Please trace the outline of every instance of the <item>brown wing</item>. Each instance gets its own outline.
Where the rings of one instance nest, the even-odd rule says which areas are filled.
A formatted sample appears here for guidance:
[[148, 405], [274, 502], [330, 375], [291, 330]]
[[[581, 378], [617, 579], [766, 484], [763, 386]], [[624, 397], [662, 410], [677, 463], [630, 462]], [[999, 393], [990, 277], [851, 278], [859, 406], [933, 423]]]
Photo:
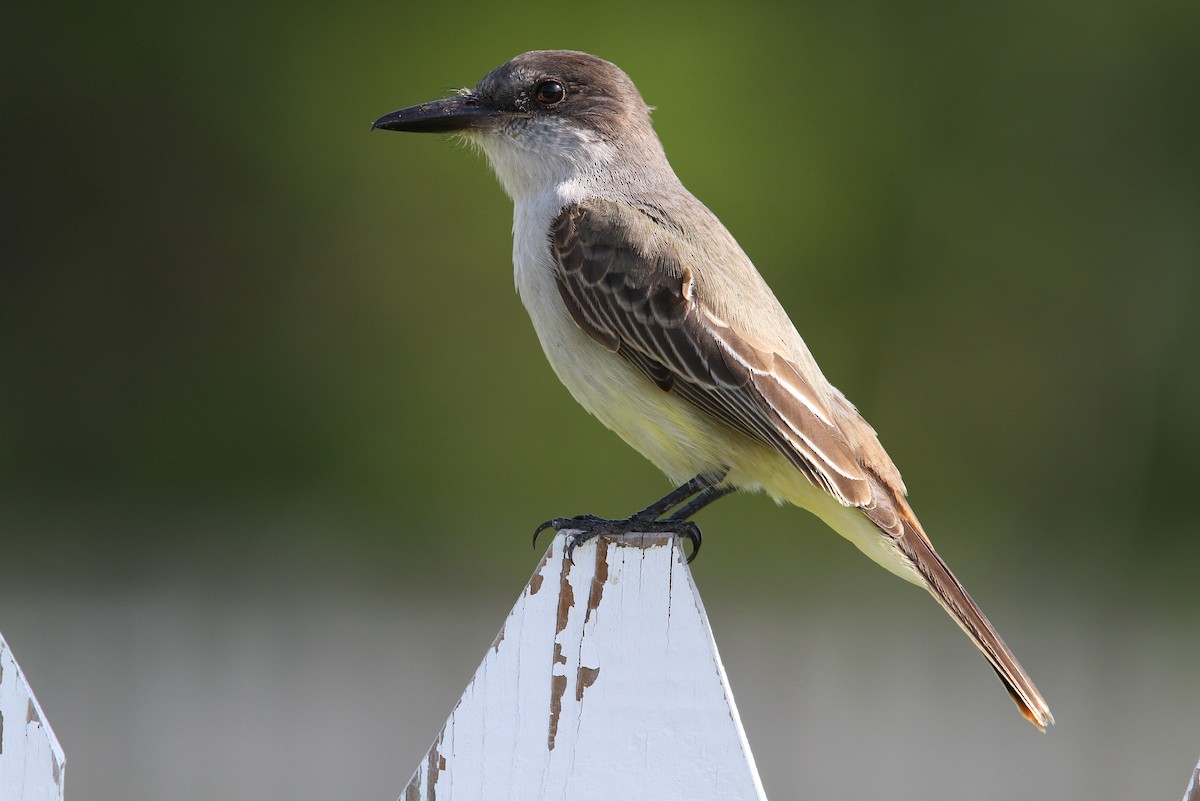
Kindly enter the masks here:
[[846, 505], [865, 505], [871, 501], [871, 485], [852, 448], [798, 368], [781, 355], [754, 346], [693, 296], [692, 272], [668, 237], [654, 237], [653, 252], [647, 252], [647, 237], [632, 241], [629, 219], [636, 210], [596, 199], [564, 208], [554, 224], [551, 248], [559, 268], [555, 276], [565, 305], [578, 325], [599, 343], [628, 360], [665, 391], [673, 392], [732, 428], [778, 449], [811, 481]]

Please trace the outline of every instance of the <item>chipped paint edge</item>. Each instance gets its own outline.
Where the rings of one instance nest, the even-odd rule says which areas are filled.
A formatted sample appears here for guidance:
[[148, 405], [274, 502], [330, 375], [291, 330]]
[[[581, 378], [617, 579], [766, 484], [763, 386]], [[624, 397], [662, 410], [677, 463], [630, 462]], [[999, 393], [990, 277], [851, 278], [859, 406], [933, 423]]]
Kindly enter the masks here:
[[[51, 779], [57, 790], [57, 797], [62, 800], [64, 792], [66, 759], [64, 752], [56, 736], [12, 650], [0, 632], [0, 684], [6, 681], [18, 684], [20, 691], [26, 696], [27, 700], [23, 733], [26, 739], [29, 735], [28, 730], [31, 725], [37, 726], [49, 747], [51, 762]], [[0, 753], [3, 748], [3, 736], [5, 724], [0, 709]], [[7, 721], [10, 731], [15, 727], [12, 721]], [[9, 754], [15, 759], [15, 755]]]
[[1199, 760], [1191, 775], [1190, 780], [1184, 794], [1182, 801], [1200, 801], [1200, 762]]

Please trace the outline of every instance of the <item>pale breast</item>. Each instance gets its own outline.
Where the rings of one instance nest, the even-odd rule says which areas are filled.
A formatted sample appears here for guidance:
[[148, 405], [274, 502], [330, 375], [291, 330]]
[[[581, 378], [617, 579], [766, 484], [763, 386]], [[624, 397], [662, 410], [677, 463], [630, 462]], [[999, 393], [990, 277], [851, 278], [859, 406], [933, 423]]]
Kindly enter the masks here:
[[554, 278], [556, 268], [549, 245], [550, 222], [564, 204], [560, 198], [541, 204], [519, 204], [514, 215], [514, 271], [517, 290], [529, 314], [549, 363], [577, 402], [679, 484], [702, 471], [717, 469], [728, 456], [717, 447], [716, 424], [673, 394], [661, 390], [623, 358], [603, 347], [579, 328], [566, 309]]

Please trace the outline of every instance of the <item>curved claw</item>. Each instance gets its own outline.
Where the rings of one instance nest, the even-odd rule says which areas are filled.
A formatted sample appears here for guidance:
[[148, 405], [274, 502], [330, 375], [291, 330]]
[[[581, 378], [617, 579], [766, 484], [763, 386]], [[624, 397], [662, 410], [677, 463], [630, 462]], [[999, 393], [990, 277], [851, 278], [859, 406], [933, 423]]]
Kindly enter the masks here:
[[539, 525], [535, 530], [532, 537], [532, 547], [536, 548], [540, 533], [551, 528], [557, 532], [566, 529], [578, 529], [582, 531], [589, 531], [598, 524], [610, 522], [593, 515], [580, 515], [572, 517], [559, 517], [548, 520]]
[[581, 532], [569, 538], [565, 550], [565, 556], [570, 564], [574, 566], [573, 553], [576, 547], [584, 542], [597, 536], [600, 531], [589, 531], [587, 532]]
[[536, 549], [539, 535], [545, 530], [556, 526], [554, 525], [563, 519], [561, 518], [553, 518], [555, 519], [547, 520], [538, 526], [533, 533], [531, 545]]
[[687, 563], [690, 564], [695, 560], [701, 547], [702, 539], [701, 531], [697, 525], [689, 521], [687, 528], [680, 532], [682, 536], [690, 540], [693, 546], [692, 552], [687, 558]]

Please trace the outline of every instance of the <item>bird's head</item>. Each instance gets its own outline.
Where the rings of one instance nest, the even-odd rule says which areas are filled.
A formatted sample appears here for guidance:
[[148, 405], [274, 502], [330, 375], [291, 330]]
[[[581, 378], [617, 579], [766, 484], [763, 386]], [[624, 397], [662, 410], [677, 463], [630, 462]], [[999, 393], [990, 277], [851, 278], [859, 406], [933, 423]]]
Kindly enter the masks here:
[[493, 70], [473, 88], [459, 90], [454, 96], [395, 111], [377, 120], [372, 127], [398, 131], [455, 133], [483, 150], [511, 196], [515, 196], [575, 176], [609, 168], [619, 152], [622, 164], [642, 163], [640, 149], [661, 157], [661, 149], [649, 123], [650, 111], [633, 82], [616, 66], [593, 55], [572, 51], [531, 51], [518, 56]]

